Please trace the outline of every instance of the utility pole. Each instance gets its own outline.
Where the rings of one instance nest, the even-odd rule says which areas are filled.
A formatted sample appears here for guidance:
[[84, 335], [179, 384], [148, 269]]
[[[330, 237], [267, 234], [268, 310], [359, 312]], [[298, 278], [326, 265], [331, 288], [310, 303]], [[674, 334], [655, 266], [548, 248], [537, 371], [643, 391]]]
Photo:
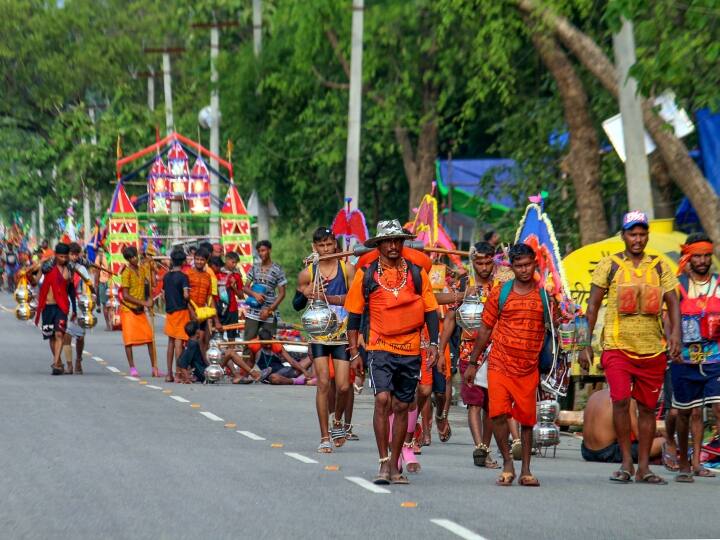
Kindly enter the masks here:
[[[179, 54], [183, 53], [185, 49], [180, 47], [164, 47], [160, 48], [144, 48], [145, 54], [162, 53], [163, 71], [163, 80], [166, 122], [166, 134], [170, 135], [174, 130], [173, 108], [172, 101], [172, 78], [170, 58], [170, 54]], [[181, 202], [173, 200], [171, 204], [170, 233], [177, 241], [182, 234], [180, 221], [178, 215], [181, 211]]]
[[[219, 100], [217, 61], [219, 53], [219, 42], [220, 28], [239, 26], [238, 21], [224, 21], [208, 23], [197, 23], [190, 26], [194, 28], [210, 28], [210, 85], [211, 89], [210, 100], [211, 117], [210, 126], [210, 151], [215, 155], [219, 155], [219, 146], [220, 136], [219, 127], [221, 119]], [[211, 209], [212, 213], [220, 213], [222, 202], [219, 197], [219, 177], [214, 171], [218, 170], [219, 164], [217, 160], [211, 157], [210, 161]], [[210, 218], [210, 236], [215, 237], [220, 237], [219, 220], [215, 215]]]
[[345, 199], [351, 199], [351, 207], [358, 208], [359, 204], [359, 176], [362, 98], [362, 68], [364, 0], [352, 0], [351, 62], [350, 69], [350, 78], [347, 145], [346, 160]]
[[613, 36], [613, 44], [619, 87], [619, 105], [621, 114], [624, 143], [626, 156], [625, 167], [627, 183], [628, 201], [628, 207], [632, 210], [640, 210], [646, 213], [650, 219], [654, 219], [654, 212], [652, 192], [644, 140], [645, 134], [642, 112], [641, 100], [637, 92], [637, 82], [634, 78], [629, 76], [629, 71], [636, 61], [634, 35], [632, 22], [623, 17], [621, 30]]
[[[259, 60], [262, 50], [262, 0], [253, 0], [252, 6], [253, 32], [253, 49], [256, 60]], [[270, 239], [270, 213], [268, 203], [262, 200], [259, 193], [257, 193], [257, 240]]]

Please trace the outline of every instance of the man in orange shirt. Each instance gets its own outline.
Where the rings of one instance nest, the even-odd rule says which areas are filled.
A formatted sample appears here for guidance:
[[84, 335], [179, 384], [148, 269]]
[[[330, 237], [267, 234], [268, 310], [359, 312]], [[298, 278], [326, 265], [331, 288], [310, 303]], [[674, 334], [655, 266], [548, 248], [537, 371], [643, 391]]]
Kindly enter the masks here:
[[[420, 332], [427, 323], [430, 343], [426, 360], [431, 367], [438, 361], [439, 320], [436, 312], [438, 305], [433, 294], [427, 272], [401, 256], [404, 240], [414, 236], [404, 231], [397, 220], [379, 221], [376, 236], [366, 241], [365, 246], [378, 249], [379, 257], [366, 267], [357, 269], [353, 282], [346, 297], [345, 308], [349, 312], [348, 327], [349, 351], [351, 355], [351, 367], [361, 374], [365, 371], [358, 349], [358, 340], [361, 316], [365, 314], [368, 321], [368, 335], [365, 340], [368, 354], [367, 361], [375, 397], [373, 424], [379, 455], [380, 470], [375, 480], [376, 484], [407, 484], [409, 480], [399, 471], [399, 461], [407, 429], [408, 409], [414, 398], [420, 372]], [[392, 412], [394, 416], [391, 453], [388, 457], [389, 416]]]
[[[533, 428], [536, 422], [536, 393], [539, 382], [539, 356], [543, 346], [545, 331], [545, 319], [543, 303], [548, 300], [535, 281], [536, 255], [532, 247], [519, 242], [510, 249], [509, 258], [515, 278], [505, 286], [493, 288], [482, 315], [482, 323], [464, 376], [465, 384], [473, 384], [478, 366], [478, 357], [485, 349], [492, 333], [492, 347], [488, 359], [488, 380], [489, 414], [493, 421], [493, 432], [504, 461], [503, 470], [496, 483], [501, 486], [510, 486], [515, 478], [513, 461], [508, 442], [509, 430], [508, 418], [513, 417], [521, 426], [522, 466], [519, 484], [525, 486], [539, 486], [539, 481], [530, 473], [530, 462]], [[500, 305], [501, 292], [507, 287], [511, 287], [505, 299], [504, 305]]]

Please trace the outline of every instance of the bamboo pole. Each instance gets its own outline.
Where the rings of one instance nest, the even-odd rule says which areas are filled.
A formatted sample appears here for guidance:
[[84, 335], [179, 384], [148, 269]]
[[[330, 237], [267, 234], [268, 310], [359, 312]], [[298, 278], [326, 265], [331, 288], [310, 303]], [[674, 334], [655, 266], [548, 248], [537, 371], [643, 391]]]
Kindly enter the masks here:
[[258, 344], [262, 345], [269, 344], [295, 345], [304, 346], [309, 346], [308, 342], [295, 341], [289, 340], [245, 340], [243, 341], [223, 341], [218, 343], [219, 347], [245, 346], [249, 344]]

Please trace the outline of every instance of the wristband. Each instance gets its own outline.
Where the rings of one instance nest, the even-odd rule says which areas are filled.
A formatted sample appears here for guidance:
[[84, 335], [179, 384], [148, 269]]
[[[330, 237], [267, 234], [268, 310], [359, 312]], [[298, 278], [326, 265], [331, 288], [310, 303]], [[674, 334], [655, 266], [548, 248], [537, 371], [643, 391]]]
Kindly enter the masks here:
[[431, 342], [430, 344], [429, 342], [429, 346], [435, 346], [436, 348], [440, 348], [439, 347], [438, 343]]
[[360, 353], [359, 352], [350, 358], [350, 362], [351, 362], [360, 357]]

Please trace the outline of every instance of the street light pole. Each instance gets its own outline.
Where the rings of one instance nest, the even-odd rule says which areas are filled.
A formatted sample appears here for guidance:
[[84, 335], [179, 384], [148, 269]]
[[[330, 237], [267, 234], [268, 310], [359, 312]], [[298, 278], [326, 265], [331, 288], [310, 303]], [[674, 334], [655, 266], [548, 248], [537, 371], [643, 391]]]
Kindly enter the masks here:
[[347, 151], [346, 158], [345, 199], [351, 199], [351, 207], [358, 208], [359, 204], [359, 179], [362, 95], [362, 68], [364, 0], [352, 0], [352, 20], [351, 53], [348, 123]]
[[[211, 97], [210, 101], [211, 113], [210, 138], [210, 151], [215, 155], [219, 155], [219, 126], [220, 122], [219, 107], [219, 97], [217, 63], [219, 51], [219, 27], [216, 25], [210, 28], [211, 87]], [[219, 179], [216, 173], [219, 165], [217, 160], [212, 156], [210, 160], [211, 170], [210, 174], [211, 188], [211, 208], [214, 213], [220, 211], [219, 196]], [[219, 237], [219, 222], [217, 216], [212, 216], [210, 220], [210, 235], [214, 237]]]
[[619, 90], [619, 104], [622, 121], [623, 136], [626, 156], [625, 169], [627, 182], [628, 206], [630, 210], [640, 210], [646, 213], [650, 219], [654, 219], [654, 209], [647, 157], [645, 149], [645, 133], [642, 112], [641, 99], [637, 92], [637, 81], [629, 75], [630, 68], [635, 64], [636, 60], [634, 36], [632, 22], [623, 17], [621, 30], [613, 36], [613, 45], [617, 71]]

